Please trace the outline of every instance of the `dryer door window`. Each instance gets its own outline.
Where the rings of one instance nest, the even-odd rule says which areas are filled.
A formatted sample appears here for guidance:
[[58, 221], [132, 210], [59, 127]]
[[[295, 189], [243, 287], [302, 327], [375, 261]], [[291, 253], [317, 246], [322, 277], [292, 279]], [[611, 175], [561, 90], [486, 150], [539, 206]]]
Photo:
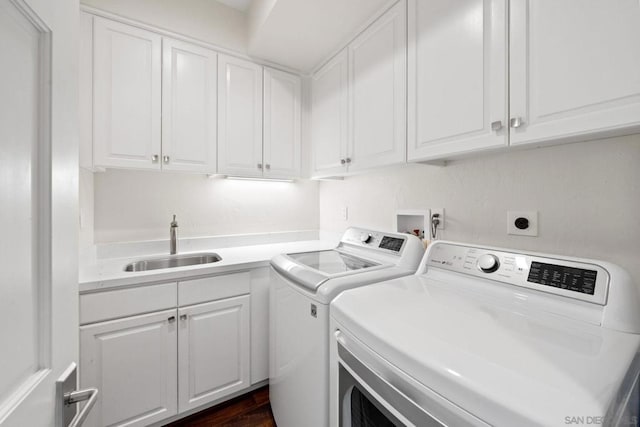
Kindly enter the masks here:
[[360, 389], [356, 384], [351, 390], [350, 400], [351, 406], [350, 410], [351, 424], [352, 427], [395, 427], [398, 425], [391, 421]]

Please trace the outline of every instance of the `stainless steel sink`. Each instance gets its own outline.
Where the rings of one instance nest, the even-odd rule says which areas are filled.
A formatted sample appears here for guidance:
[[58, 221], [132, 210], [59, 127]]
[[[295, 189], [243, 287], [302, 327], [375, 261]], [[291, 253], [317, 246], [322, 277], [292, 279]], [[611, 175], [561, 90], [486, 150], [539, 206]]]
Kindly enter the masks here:
[[213, 263], [221, 261], [222, 259], [217, 253], [202, 253], [198, 254], [175, 255], [164, 257], [141, 260], [127, 264], [123, 270], [129, 272], [134, 272], [161, 269], [172, 268], [195, 265]]

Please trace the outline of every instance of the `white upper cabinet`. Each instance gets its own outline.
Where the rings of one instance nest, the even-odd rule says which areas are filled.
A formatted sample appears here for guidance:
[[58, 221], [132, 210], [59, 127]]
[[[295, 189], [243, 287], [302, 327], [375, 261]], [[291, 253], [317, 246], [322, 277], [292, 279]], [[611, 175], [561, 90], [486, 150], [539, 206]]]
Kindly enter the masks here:
[[219, 55], [218, 68], [218, 173], [223, 174], [261, 177], [263, 168], [262, 151], [262, 142], [263, 84], [262, 67], [251, 62], [226, 55]]
[[313, 75], [312, 82], [311, 141], [313, 149], [313, 177], [340, 175], [374, 167], [406, 162], [406, 2], [401, 0], [368, 27], [344, 49]]
[[503, 147], [508, 144], [507, 107], [507, 0], [463, 0], [459, 1], [439, 0], [409, 0], [408, 23], [408, 159], [415, 161], [439, 159], [452, 155], [492, 148]]
[[301, 176], [301, 80], [299, 76], [261, 66], [249, 61], [221, 54], [196, 42], [190, 43], [160, 29], [149, 31], [130, 25], [81, 12], [80, 69], [80, 114], [81, 166], [87, 168], [132, 168], [272, 178], [295, 178]]
[[263, 153], [264, 173], [265, 177], [279, 178], [296, 177], [300, 176], [301, 168], [301, 81], [299, 76], [268, 68], [264, 68], [264, 130], [263, 134], [264, 142]]
[[318, 176], [345, 173], [346, 169], [348, 130], [348, 50], [344, 49], [317, 72], [312, 78], [311, 137], [313, 152], [313, 175]]
[[96, 166], [109, 167], [123, 167], [143, 169], [160, 169], [161, 139], [161, 37], [157, 34], [137, 28], [101, 18], [94, 17], [94, 63], [93, 71], [94, 105], [93, 118], [94, 162]]
[[556, 143], [640, 131], [640, 3], [635, 0], [600, 2], [536, 0], [509, 0], [499, 0], [429, 1], [409, 0], [408, 159], [414, 161], [445, 159], [468, 153], [512, 145]]
[[250, 295], [246, 295], [178, 309], [180, 325], [179, 342], [179, 411], [184, 412], [248, 387], [250, 383]]
[[190, 171], [208, 173], [216, 173], [217, 103], [217, 52], [180, 41], [164, 38], [163, 43], [162, 121], [162, 166], [163, 170]]
[[511, 132], [511, 144], [537, 143], [560, 138], [584, 139], [586, 134], [623, 132], [634, 127], [638, 130], [640, 125], [640, 3], [636, 0], [597, 1], [569, 0], [561, 1], [545, 0], [512, 0], [510, 4], [511, 23], [510, 32], [510, 69], [511, 117], [514, 122]]
[[395, 163], [403, 163], [406, 159], [406, 97], [407, 93], [406, 80], [407, 63], [406, 46], [406, 1], [400, 1], [356, 38], [348, 47], [349, 69], [349, 135], [348, 166], [351, 171]]

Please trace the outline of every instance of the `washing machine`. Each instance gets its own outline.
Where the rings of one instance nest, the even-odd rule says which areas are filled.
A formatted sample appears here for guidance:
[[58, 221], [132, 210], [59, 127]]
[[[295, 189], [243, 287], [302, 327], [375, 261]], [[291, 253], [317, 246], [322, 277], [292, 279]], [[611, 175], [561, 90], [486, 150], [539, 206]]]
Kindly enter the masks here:
[[424, 248], [421, 240], [412, 235], [377, 231], [360, 228], [348, 228], [335, 249], [311, 252], [285, 254], [274, 257], [271, 262], [270, 315], [270, 361], [269, 392], [271, 405], [276, 423], [280, 427], [327, 427], [329, 422], [329, 304], [342, 291], [415, 273], [424, 254]]
[[416, 275], [384, 282], [344, 292], [331, 303], [330, 408], [332, 426], [557, 426], [572, 425], [637, 426], [639, 405], [640, 298], [638, 288], [624, 270], [608, 262], [449, 242], [436, 242], [430, 246]]

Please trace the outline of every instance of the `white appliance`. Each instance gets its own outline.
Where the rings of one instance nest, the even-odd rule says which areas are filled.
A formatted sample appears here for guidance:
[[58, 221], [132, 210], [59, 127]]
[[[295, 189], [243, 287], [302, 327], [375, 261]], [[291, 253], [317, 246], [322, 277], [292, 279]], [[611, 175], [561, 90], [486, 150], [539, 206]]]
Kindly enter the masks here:
[[328, 414], [329, 408], [329, 303], [342, 291], [376, 282], [413, 274], [417, 269], [424, 253], [422, 242], [415, 236], [404, 234], [382, 232], [356, 228], [348, 228], [336, 249], [322, 251], [281, 255], [274, 257], [271, 262], [272, 274], [270, 298], [270, 401], [276, 422], [279, 427], [327, 427], [329, 420]]
[[429, 247], [419, 271], [415, 275], [344, 292], [331, 303], [331, 425], [358, 427], [363, 425], [482, 426], [638, 425], [638, 385], [640, 337], [640, 298], [638, 289], [624, 270], [611, 263], [446, 242], [436, 242]]

